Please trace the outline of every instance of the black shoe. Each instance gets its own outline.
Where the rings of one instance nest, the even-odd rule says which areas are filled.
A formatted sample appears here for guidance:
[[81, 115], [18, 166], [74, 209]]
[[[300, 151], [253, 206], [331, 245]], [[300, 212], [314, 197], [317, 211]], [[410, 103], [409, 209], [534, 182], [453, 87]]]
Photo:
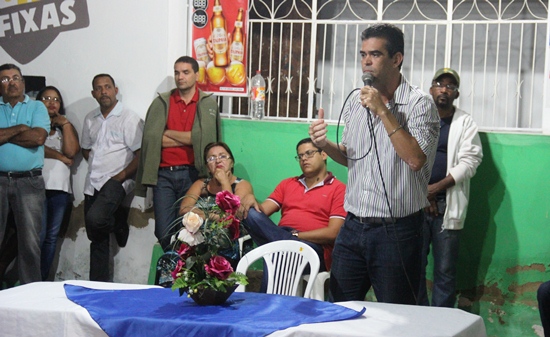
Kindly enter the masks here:
[[117, 243], [119, 247], [125, 247], [127, 243], [129, 235], [129, 227], [128, 223], [123, 223], [123, 225], [119, 226], [115, 232], [115, 236]]

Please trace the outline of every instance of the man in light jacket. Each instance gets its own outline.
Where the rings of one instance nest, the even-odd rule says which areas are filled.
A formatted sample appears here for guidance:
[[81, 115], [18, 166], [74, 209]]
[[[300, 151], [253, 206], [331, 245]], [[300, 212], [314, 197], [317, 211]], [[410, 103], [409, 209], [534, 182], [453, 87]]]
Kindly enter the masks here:
[[[474, 176], [483, 156], [477, 125], [469, 114], [453, 105], [454, 100], [459, 97], [460, 76], [451, 68], [442, 68], [437, 71], [433, 78], [430, 92], [436, 104], [440, 118], [440, 136], [434, 164], [428, 188], [428, 199], [431, 205], [425, 208], [424, 239], [424, 271], [427, 264], [427, 258], [431, 242], [434, 264], [432, 298], [431, 306], [454, 307], [456, 300], [456, 267], [459, 249], [459, 237], [460, 231], [463, 227], [467, 211], [470, 186], [470, 179]], [[419, 304], [429, 305], [426, 289], [426, 282], [421, 282], [419, 298]]]

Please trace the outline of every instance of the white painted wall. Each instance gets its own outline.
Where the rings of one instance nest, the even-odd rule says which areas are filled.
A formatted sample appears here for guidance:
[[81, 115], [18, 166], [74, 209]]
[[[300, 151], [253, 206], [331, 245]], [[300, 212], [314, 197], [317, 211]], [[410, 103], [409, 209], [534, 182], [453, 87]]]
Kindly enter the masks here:
[[[14, 63], [20, 66], [24, 75], [45, 76], [47, 84], [56, 86], [62, 93], [68, 117], [81, 134], [82, 122], [87, 113], [97, 107], [97, 103], [91, 96], [91, 83], [93, 76], [99, 73], [108, 73], [113, 76], [119, 89], [119, 100], [144, 118], [148, 107], [157, 92], [166, 91], [174, 87], [173, 76], [173, 63], [180, 56], [189, 54], [187, 42], [188, 1], [177, 0], [148, 1], [144, 0], [80, 0], [87, 2], [90, 22], [89, 27], [61, 33], [44, 52], [28, 64], [20, 65], [0, 48], [0, 63]], [[143, 230], [130, 225], [130, 237], [127, 247], [113, 250], [115, 255], [114, 282], [147, 283], [152, 246], [156, 241], [153, 232], [155, 223], [151, 220]], [[62, 243], [56, 279], [88, 279], [89, 265], [89, 243], [82, 223], [75, 238], [65, 238]], [[74, 207], [83, 204], [83, 186], [88, 164], [80, 158], [73, 168]], [[134, 200], [134, 207], [143, 208], [145, 201]], [[74, 211], [83, 211], [81, 207]]]

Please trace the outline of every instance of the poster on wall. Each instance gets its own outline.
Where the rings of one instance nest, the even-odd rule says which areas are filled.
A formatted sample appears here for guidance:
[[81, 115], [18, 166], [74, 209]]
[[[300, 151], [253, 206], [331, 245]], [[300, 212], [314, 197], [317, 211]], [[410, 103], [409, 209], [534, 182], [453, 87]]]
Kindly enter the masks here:
[[199, 63], [199, 76], [198, 85], [201, 90], [224, 96], [247, 96], [246, 62], [247, 48], [246, 44], [248, 11], [248, 0], [190, 0], [192, 9], [190, 22], [192, 26], [191, 33], [191, 43], [192, 55]]

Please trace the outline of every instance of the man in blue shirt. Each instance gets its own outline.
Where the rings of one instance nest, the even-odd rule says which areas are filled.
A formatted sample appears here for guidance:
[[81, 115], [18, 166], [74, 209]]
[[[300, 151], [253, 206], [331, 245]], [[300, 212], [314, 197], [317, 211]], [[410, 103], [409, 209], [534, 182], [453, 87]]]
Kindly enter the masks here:
[[45, 195], [45, 187], [42, 175], [42, 170], [44, 159], [44, 143], [50, 130], [50, 120], [45, 105], [30, 99], [25, 93], [25, 84], [20, 68], [12, 64], [5, 64], [0, 66], [0, 93], [2, 97], [0, 101], [0, 242], [2, 242], [6, 229], [8, 214], [12, 211], [18, 238], [18, 272], [20, 284], [41, 281], [40, 266], [40, 233]]

